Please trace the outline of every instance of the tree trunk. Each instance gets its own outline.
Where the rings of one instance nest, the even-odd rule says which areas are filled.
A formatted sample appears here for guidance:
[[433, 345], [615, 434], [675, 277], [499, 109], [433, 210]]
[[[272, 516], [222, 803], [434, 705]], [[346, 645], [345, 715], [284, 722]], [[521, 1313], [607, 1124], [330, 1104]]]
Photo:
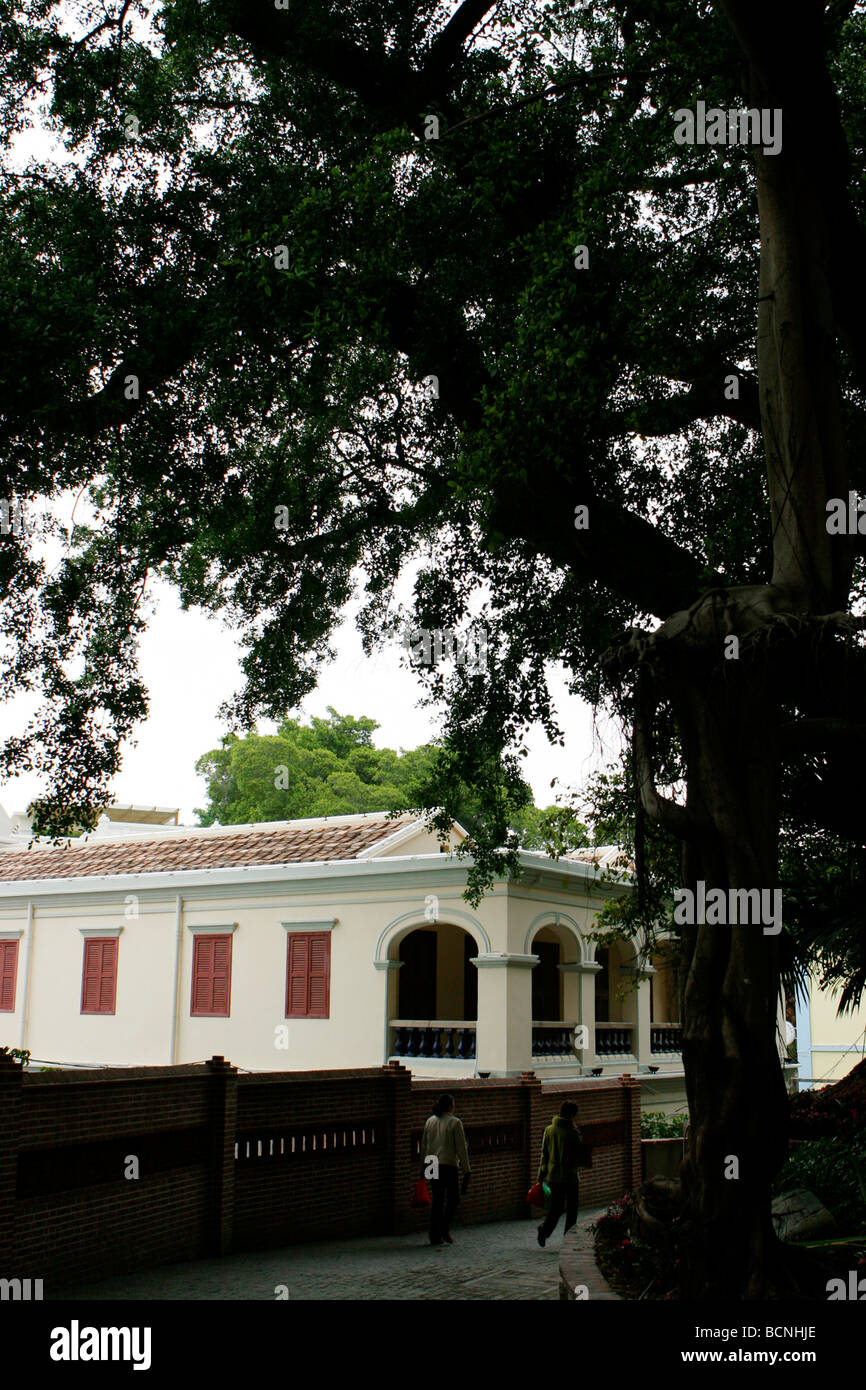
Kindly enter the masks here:
[[[853, 321], [834, 261], [855, 235], [848, 180], [847, 148], [824, 56], [824, 4], [808, 3], [794, 21], [782, 0], [719, 0], [744, 53], [747, 106], [777, 112], [782, 122], [782, 149], [775, 155], [754, 150], [762, 253], [756, 351], [774, 555], [772, 579], [764, 591], [736, 589], [702, 599], [688, 614], [678, 614], [653, 635], [656, 660], [650, 664], [659, 698], [670, 699], [682, 735], [687, 773], [687, 816], [655, 793], [647, 756], [641, 776], [645, 808], [684, 837], [683, 887], [777, 890], [780, 809], [780, 726], [798, 703], [797, 678], [785, 692], [786, 713], [780, 708], [780, 671], [771, 639], [776, 632], [830, 622], [848, 602], [854, 543], [827, 534], [826, 502], [847, 493], [849, 472], [838, 358], [840, 337], [858, 368], [866, 361], [862, 326]], [[694, 924], [683, 928], [682, 1037], [691, 1126], [683, 1168], [684, 1230], [681, 1286], [686, 1298], [729, 1299], [808, 1296], [790, 1250], [775, 1239], [770, 1214], [770, 1188], [787, 1148], [786, 1100], [776, 1033], [780, 964], [779, 936], [755, 924]], [[725, 631], [740, 636], [764, 627], [763, 657], [725, 661], [719, 648]], [[804, 648], [800, 670], [808, 682], [809, 652]]]
[[[777, 1041], [777, 1003], [779, 996], [779, 937], [761, 921], [742, 924], [697, 923], [683, 927], [682, 1046], [691, 1121], [687, 1153], [682, 1170], [685, 1213], [680, 1285], [684, 1297], [711, 1299], [764, 1298], [793, 1291], [770, 1220], [770, 1184], [786, 1155], [787, 1103]], [[684, 849], [683, 885], [695, 892], [701, 880], [706, 890], [739, 888], [768, 890], [770, 904], [777, 885], [777, 841], [779, 817], [778, 756], [774, 744], [775, 711], [768, 706], [766, 691], [755, 674], [737, 669], [726, 682], [711, 676], [702, 688], [686, 687], [678, 701], [689, 766], [689, 808], [712, 823]]]

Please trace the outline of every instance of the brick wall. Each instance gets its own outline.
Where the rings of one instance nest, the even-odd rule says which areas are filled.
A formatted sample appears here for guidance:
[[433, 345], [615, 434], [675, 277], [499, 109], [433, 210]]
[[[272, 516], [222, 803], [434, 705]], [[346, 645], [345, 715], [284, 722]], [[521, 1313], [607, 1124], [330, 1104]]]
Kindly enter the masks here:
[[241, 1250], [337, 1236], [383, 1233], [393, 1228], [394, 1134], [399, 1127], [399, 1093], [409, 1090], [410, 1074], [377, 1069], [353, 1072], [259, 1073], [239, 1076], [237, 1088], [237, 1133], [240, 1149], [235, 1176], [234, 1249]]
[[[11, 1172], [16, 1197], [14, 1257], [4, 1257], [10, 1277], [41, 1277], [57, 1283], [84, 1277], [96, 1278], [175, 1260], [219, 1252], [219, 1174], [213, 1140], [219, 1136], [221, 1075], [208, 1065], [190, 1067], [19, 1074], [16, 1102], [19, 1144]], [[125, 1176], [136, 1171], [129, 1159], [137, 1159], [139, 1177]]]
[[[423, 1230], [428, 1215], [408, 1205], [421, 1170], [420, 1137], [442, 1083], [415, 1082], [401, 1065], [355, 1071], [243, 1074], [216, 1057], [203, 1066], [26, 1074], [12, 1061], [0, 1060], [0, 1277], [43, 1278], [47, 1288], [179, 1260], [310, 1240]], [[578, 1103], [580, 1128], [594, 1146], [593, 1167], [582, 1183], [581, 1204], [594, 1205], [617, 1197], [640, 1180], [640, 1083], [631, 1079], [545, 1084], [529, 1073], [517, 1078], [461, 1081], [450, 1086], [469, 1141], [472, 1181], [459, 1213], [462, 1223], [526, 1217], [525, 1193], [534, 1180], [543, 1129], [566, 1097]], [[140, 1177], [126, 1177], [132, 1155], [138, 1160]]]

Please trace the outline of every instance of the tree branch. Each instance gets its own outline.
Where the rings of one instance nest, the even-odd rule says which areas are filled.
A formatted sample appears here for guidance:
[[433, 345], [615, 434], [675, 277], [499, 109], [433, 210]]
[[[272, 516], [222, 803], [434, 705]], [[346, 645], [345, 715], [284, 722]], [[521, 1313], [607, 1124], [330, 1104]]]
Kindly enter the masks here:
[[421, 76], [425, 83], [431, 85], [434, 90], [445, 81], [463, 54], [465, 42], [488, 13], [497, 7], [501, 0], [465, 0], [430, 45], [428, 58], [424, 64]]
[[661, 795], [655, 785], [652, 761], [652, 722], [655, 712], [655, 703], [648, 673], [639, 669], [636, 679], [633, 733], [633, 751], [636, 780], [642, 805], [648, 816], [657, 824], [683, 840], [694, 840], [707, 827], [693, 811]]
[[[699, 419], [710, 419], [723, 416], [733, 419], [747, 428], [757, 431], [761, 428], [759, 395], [756, 378], [729, 364], [721, 364], [711, 372], [704, 372], [688, 391], [665, 399], [624, 408], [605, 417], [601, 424], [607, 438], [628, 433], [650, 436], [664, 436], [678, 433]], [[729, 375], [737, 376], [739, 383], [739, 399], [729, 400], [724, 397], [724, 380]]]

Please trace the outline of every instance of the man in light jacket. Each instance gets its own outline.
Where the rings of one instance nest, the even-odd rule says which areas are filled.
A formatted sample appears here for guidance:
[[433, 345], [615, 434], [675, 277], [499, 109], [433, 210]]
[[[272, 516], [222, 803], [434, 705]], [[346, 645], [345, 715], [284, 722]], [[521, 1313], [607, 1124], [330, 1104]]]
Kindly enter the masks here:
[[544, 1221], [538, 1229], [538, 1243], [543, 1247], [555, 1228], [564, 1210], [566, 1214], [565, 1233], [576, 1224], [579, 1198], [579, 1169], [577, 1163], [581, 1136], [573, 1121], [577, 1113], [576, 1103], [565, 1101], [561, 1107], [560, 1112], [544, 1130], [537, 1181], [547, 1182], [551, 1192], [550, 1208]]
[[462, 1192], [467, 1191], [470, 1169], [465, 1134], [462, 1123], [454, 1114], [454, 1097], [444, 1093], [439, 1098], [424, 1128], [421, 1151], [424, 1167], [424, 1176], [431, 1182], [432, 1190], [429, 1235], [431, 1245], [453, 1244], [450, 1228], [460, 1197], [458, 1174], [462, 1170], [463, 1177]]

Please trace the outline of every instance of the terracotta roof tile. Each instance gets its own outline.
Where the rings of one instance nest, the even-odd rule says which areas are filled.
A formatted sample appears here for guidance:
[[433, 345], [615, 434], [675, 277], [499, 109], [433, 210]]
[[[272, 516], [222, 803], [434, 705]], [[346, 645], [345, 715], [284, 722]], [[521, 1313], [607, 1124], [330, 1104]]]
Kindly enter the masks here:
[[289, 864], [351, 859], [411, 822], [412, 817], [389, 821], [384, 815], [352, 824], [340, 824], [323, 820], [319, 825], [285, 824], [272, 829], [265, 825], [232, 833], [228, 830], [114, 840], [93, 840], [56, 847], [36, 846], [28, 850], [0, 852], [0, 881], [29, 880], [211, 868], [250, 867], [271, 864]]

